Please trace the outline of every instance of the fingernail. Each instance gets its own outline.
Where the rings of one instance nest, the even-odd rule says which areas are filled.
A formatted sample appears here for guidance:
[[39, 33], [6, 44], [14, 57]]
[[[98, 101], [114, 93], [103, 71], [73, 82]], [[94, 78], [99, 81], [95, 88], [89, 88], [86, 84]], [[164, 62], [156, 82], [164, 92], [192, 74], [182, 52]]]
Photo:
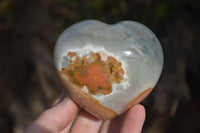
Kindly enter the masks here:
[[53, 102], [52, 107], [56, 105], [60, 102], [60, 99], [58, 98]]
[[66, 91], [63, 91], [57, 99], [53, 102], [52, 107], [53, 107], [60, 103], [65, 103], [67, 100], [67, 95]]
[[66, 103], [68, 99], [68, 97], [64, 97], [60, 102], [61, 103]]

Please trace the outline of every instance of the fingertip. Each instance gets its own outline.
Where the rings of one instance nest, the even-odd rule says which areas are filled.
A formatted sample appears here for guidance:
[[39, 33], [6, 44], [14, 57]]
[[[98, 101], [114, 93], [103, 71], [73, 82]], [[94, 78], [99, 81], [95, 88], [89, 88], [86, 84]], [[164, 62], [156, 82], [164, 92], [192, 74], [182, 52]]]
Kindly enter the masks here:
[[128, 132], [139, 133], [141, 132], [145, 119], [146, 115], [145, 114], [145, 109], [143, 105], [139, 104], [134, 106], [128, 111], [128, 112], [125, 119], [121, 132], [124, 133]]
[[49, 109], [48, 109], [42, 113], [39, 117], [34, 123], [35, 124], [45, 128], [53, 132], [58, 132], [62, 130], [71, 122], [72, 122], [75, 117], [78, 110], [78, 105], [69, 98], [65, 98], [58, 104]]
[[129, 115], [136, 115], [134, 114], [140, 115], [137, 117], [145, 119], [146, 115], [146, 112], [144, 106], [140, 104], [138, 104], [134, 106], [128, 111]]
[[67, 99], [68, 96], [66, 91], [64, 90], [63, 90], [56, 100], [53, 102], [52, 107], [56, 106], [58, 104], [64, 100]]

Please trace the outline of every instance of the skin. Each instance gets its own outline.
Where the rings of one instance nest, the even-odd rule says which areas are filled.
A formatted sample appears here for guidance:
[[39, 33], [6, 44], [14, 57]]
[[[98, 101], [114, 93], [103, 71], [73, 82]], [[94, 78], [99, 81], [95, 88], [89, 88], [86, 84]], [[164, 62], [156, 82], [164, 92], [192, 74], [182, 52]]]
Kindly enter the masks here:
[[96, 118], [87, 112], [82, 109], [81, 109], [73, 126], [72, 127], [73, 120], [74, 120], [79, 109], [78, 105], [71, 100], [71, 99], [67, 97], [62, 95], [62, 98], [57, 99], [54, 103], [53, 106], [42, 113], [35, 122], [34, 122], [26, 129], [24, 133], [68, 133], [69, 131], [72, 133], [109, 133], [113, 132], [116, 133], [140, 133], [145, 120], [145, 110], [143, 106], [139, 104], [134, 106], [125, 113], [116, 117], [113, 119], [104, 121]]

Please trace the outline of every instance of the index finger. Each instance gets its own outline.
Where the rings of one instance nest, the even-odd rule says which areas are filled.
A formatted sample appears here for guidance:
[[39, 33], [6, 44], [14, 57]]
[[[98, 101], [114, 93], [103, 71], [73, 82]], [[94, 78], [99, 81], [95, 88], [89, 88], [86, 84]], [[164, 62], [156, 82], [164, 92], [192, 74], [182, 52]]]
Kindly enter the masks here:
[[77, 105], [69, 98], [67, 98], [55, 106], [43, 112], [41, 116], [32, 124], [29, 126], [25, 132], [26, 133], [36, 133], [34, 132], [41, 133], [50, 133], [59, 132], [61, 131], [70, 124], [75, 117], [78, 110], [78, 105]]

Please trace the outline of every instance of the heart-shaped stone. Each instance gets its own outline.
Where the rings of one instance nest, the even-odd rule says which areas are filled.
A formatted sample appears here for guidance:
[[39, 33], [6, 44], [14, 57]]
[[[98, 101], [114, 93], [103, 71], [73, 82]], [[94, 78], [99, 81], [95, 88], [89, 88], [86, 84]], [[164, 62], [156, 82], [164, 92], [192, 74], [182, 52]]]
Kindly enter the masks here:
[[73, 25], [64, 31], [59, 37], [54, 50], [54, 65], [59, 78], [63, 86], [67, 91], [72, 99], [75, 101], [86, 110], [97, 117], [104, 119], [110, 119], [122, 113], [134, 105], [142, 101], [152, 90], [160, 77], [163, 65], [163, 52], [160, 43], [154, 34], [145, 26], [139, 23], [131, 21], [123, 21], [113, 25], [109, 25], [95, 20], [86, 20]]

